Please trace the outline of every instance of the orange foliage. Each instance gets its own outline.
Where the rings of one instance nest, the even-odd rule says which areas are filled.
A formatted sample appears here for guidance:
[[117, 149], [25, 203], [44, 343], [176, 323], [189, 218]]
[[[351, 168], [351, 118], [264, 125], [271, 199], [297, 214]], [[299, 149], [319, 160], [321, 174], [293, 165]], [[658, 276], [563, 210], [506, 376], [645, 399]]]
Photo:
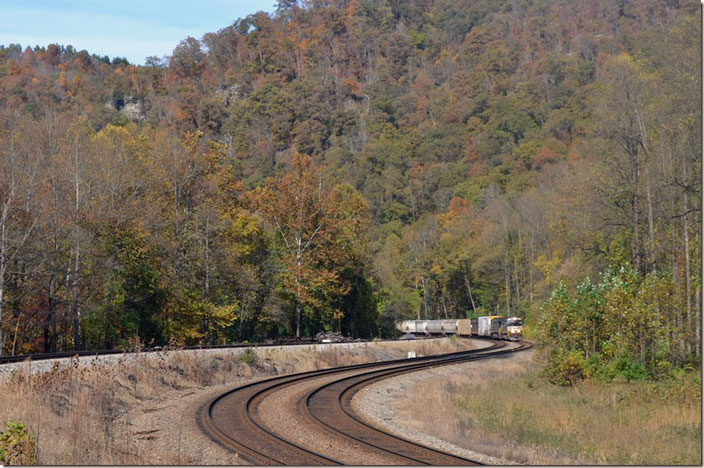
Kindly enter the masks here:
[[482, 172], [486, 169], [487, 165], [486, 162], [479, 161], [472, 164], [471, 165], [469, 171], [469, 175], [470, 177], [478, 174]]
[[360, 87], [358, 81], [353, 77], [345, 78], [343, 82], [347, 89], [348, 94], [355, 97], [360, 97]]
[[64, 72], [60, 72], [58, 80], [59, 84], [65, 91], [68, 87], [68, 83], [66, 75]]
[[556, 161], [555, 157], [556, 153], [550, 148], [546, 147], [542, 147], [533, 157], [533, 168], [538, 168], [542, 167], [545, 163], [555, 163]]
[[347, 7], [346, 12], [347, 17], [350, 18], [354, 18], [358, 9], [359, 5], [359, 0], [350, 0]]
[[453, 216], [457, 216], [463, 212], [468, 211], [468, 209], [471, 209], [471, 201], [456, 196], [451, 199], [448, 208], [448, 215]]

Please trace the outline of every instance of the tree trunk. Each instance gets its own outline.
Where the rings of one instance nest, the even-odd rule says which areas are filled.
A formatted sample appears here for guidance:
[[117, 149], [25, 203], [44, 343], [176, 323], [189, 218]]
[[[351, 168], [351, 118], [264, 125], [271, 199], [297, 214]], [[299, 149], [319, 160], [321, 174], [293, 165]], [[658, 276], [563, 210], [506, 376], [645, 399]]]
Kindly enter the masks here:
[[510, 274], [508, 262], [504, 259], [505, 278], [506, 296], [506, 312], [507, 316], [510, 316], [511, 292], [510, 291]]
[[650, 269], [653, 274], [656, 270], [656, 263], [655, 246], [654, 231], [653, 210], [650, 181], [648, 177], [646, 180], [646, 199], [648, 207], [648, 222], [649, 244], [649, 254], [648, 256], [650, 265]]
[[531, 234], [531, 240], [529, 250], [529, 263], [528, 267], [529, 285], [529, 300], [532, 305], [534, 301], [534, 297], [533, 288], [534, 290], [533, 281], [533, 276], [532, 272], [533, 264], [533, 244], [534, 240]]
[[73, 292], [72, 311], [73, 333], [73, 346], [75, 351], [80, 351], [82, 347], [81, 345], [80, 332], [80, 323], [79, 292], [79, 280], [80, 258], [80, 243], [79, 236], [76, 234], [76, 247], [73, 277]]
[[640, 133], [640, 140], [643, 156], [643, 165], [645, 182], [648, 224], [648, 235], [649, 233], [647, 258], [649, 263], [650, 271], [655, 272], [656, 268], [654, 232], [653, 213], [651, 190], [650, 170], [648, 162], [649, 156], [647, 135], [645, 123], [640, 111], [634, 103], [634, 112]]
[[205, 243], [205, 250], [204, 254], [205, 260], [205, 266], [204, 289], [204, 297], [207, 298], [209, 297], [210, 280], [209, 257], [209, 217], [206, 217]]
[[0, 274], [0, 356], [4, 356], [5, 340], [5, 336], [2, 329], [2, 319], [4, 299], [4, 287], [3, 282], [4, 284], [3, 277], [4, 275]]
[[54, 300], [56, 291], [55, 290], [55, 277], [53, 273], [50, 275], [49, 286], [49, 295], [48, 299], [49, 319], [50, 324], [49, 331], [49, 352], [57, 352], [57, 322], [55, 302]]
[[[209, 214], [206, 214], [206, 220], [204, 236], [204, 271], [203, 298], [207, 300], [209, 297], [210, 280], [209, 257]], [[211, 330], [210, 322], [206, 317], [205, 324], [205, 330], [204, 330], [206, 342], [212, 346], [214, 343], [214, 334]]]
[[[683, 230], [684, 252], [684, 257], [685, 263], [684, 267], [685, 279], [685, 286], [686, 304], [687, 336], [689, 336], [692, 328], [692, 315], [691, 292], [690, 260], [689, 249], [689, 244], [688, 219], [687, 215], [688, 205], [687, 194], [685, 193], [682, 198], [683, 210]], [[683, 164], [683, 180], [686, 180], [686, 169]], [[687, 340], [687, 350], [689, 355], [690, 349], [690, 340]]]
[[0, 218], [0, 356], [4, 356], [5, 342], [5, 336], [2, 329], [2, 321], [4, 309], [5, 273], [7, 265], [7, 222], [9, 207], [9, 203], [4, 203], [2, 215]]
[[2, 329], [2, 323], [4, 300], [4, 271], [5, 267], [4, 248], [0, 248], [0, 356], [4, 356], [5, 340], [5, 336]]
[[633, 222], [633, 236], [631, 253], [634, 269], [643, 274], [642, 263], [642, 242], [640, 238], [640, 216], [638, 188], [640, 183], [640, 163], [638, 146], [634, 147], [630, 145], [630, 155], [632, 167], [632, 188], [634, 192], [631, 201], [631, 206]]
[[11, 354], [13, 357], [16, 353], [16, 349], [17, 339], [20, 323], [21, 321], [21, 317], [17, 316], [16, 321], [13, 339], [12, 346]]
[[81, 250], [80, 231], [79, 227], [80, 223], [80, 177], [79, 173], [81, 164], [79, 147], [74, 147], [74, 161], [75, 165], [74, 180], [74, 237], [75, 251], [72, 288], [73, 296], [71, 311], [72, 318], [73, 338], [73, 347], [74, 351], [81, 351], [80, 325], [79, 292], [79, 286], [80, 254]]
[[296, 326], [296, 337], [300, 337], [300, 327], [301, 323], [302, 307], [300, 301], [297, 301], [296, 306], [296, 315], [297, 319]]
[[301, 252], [301, 239], [297, 239], [298, 248], [297, 257], [297, 271], [295, 279], [296, 291], [296, 337], [300, 337], [300, 333], [302, 313], [301, 294], [301, 289], [300, 278], [302, 265]]
[[[670, 227], [671, 253], [671, 271], [672, 281], [675, 287], [676, 295], [681, 291], [678, 252], [679, 250], [678, 243], [677, 222], [673, 221]], [[678, 326], [677, 323], [677, 319], [679, 307], [673, 313], [671, 316], [669, 312], [666, 313], [666, 328], [668, 341], [671, 343], [675, 343], [676, 339], [675, 332]], [[671, 212], [673, 216], [677, 213], [676, 200], [673, 196], [671, 200]]]
[[701, 354], [701, 290], [701, 285], [697, 285], [695, 292], [695, 306], [696, 314], [695, 312], [696, 320], [695, 326], [696, 334], [696, 347], [695, 349], [696, 357], [699, 358]]
[[634, 269], [642, 274], [641, 253], [641, 249], [639, 231], [639, 211], [637, 201], [637, 195], [634, 195], [632, 201], [632, 214], [634, 222], [633, 227], [633, 237], [631, 254], [633, 261]]
[[516, 292], [516, 303], [517, 307], [520, 307], [520, 301], [521, 301], [519, 285], [519, 272], [518, 259], [518, 255], [517, 253], [514, 257], [514, 273]]
[[426, 319], [428, 319], [429, 315], [428, 311], [427, 296], [426, 281], [424, 276], [421, 276], [422, 285], [423, 289], [423, 301], [425, 316]]
[[469, 275], [465, 272], [464, 276], [465, 282], [468, 292], [472, 307], [473, 312], [476, 316], [476, 310], [475, 303], [473, 299], [471, 288], [468, 276]]

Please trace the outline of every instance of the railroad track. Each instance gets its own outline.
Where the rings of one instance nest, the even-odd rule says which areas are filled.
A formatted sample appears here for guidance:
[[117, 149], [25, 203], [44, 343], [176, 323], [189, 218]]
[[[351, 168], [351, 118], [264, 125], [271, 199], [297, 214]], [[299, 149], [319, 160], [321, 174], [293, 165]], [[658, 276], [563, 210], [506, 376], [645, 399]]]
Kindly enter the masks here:
[[367, 424], [354, 414], [351, 407], [352, 398], [362, 387], [384, 379], [405, 373], [441, 366], [500, 356], [529, 348], [533, 344], [521, 341], [516, 347], [510, 347], [504, 342], [492, 341], [490, 347], [436, 356], [371, 363], [301, 373], [267, 379], [235, 388], [212, 400], [201, 409], [199, 420], [202, 429], [216, 442], [246, 459], [260, 465], [338, 465], [342, 463], [331, 456], [316, 452], [289, 440], [267, 427], [258, 408], [267, 397], [288, 387], [324, 377], [332, 380], [308, 392], [296, 405], [299, 413], [306, 421], [319, 427], [332, 436], [380, 454], [400, 465], [459, 465], [480, 464], [475, 461], [439, 451], [392, 435]]

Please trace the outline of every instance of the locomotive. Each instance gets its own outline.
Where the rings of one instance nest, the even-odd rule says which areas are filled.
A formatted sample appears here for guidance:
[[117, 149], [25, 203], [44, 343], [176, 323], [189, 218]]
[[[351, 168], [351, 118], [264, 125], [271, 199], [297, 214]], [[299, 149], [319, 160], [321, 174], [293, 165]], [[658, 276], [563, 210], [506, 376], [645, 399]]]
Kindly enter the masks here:
[[396, 328], [408, 335], [439, 335], [443, 336], [450, 335], [469, 337], [485, 337], [517, 341], [522, 339], [522, 333], [523, 323], [521, 318], [517, 317], [489, 316], [484, 316], [472, 319], [432, 320], [409, 320], [397, 322]]

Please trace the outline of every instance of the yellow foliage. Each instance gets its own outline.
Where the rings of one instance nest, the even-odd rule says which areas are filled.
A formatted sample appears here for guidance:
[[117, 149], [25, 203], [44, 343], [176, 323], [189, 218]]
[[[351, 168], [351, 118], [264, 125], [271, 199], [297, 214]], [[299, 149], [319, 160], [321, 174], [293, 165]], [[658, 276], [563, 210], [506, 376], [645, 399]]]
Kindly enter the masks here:
[[540, 254], [535, 261], [534, 265], [543, 275], [545, 279], [545, 283], [549, 285], [552, 284], [556, 281], [555, 275], [563, 260], [559, 252], [554, 252], [549, 260], [545, 254]]

